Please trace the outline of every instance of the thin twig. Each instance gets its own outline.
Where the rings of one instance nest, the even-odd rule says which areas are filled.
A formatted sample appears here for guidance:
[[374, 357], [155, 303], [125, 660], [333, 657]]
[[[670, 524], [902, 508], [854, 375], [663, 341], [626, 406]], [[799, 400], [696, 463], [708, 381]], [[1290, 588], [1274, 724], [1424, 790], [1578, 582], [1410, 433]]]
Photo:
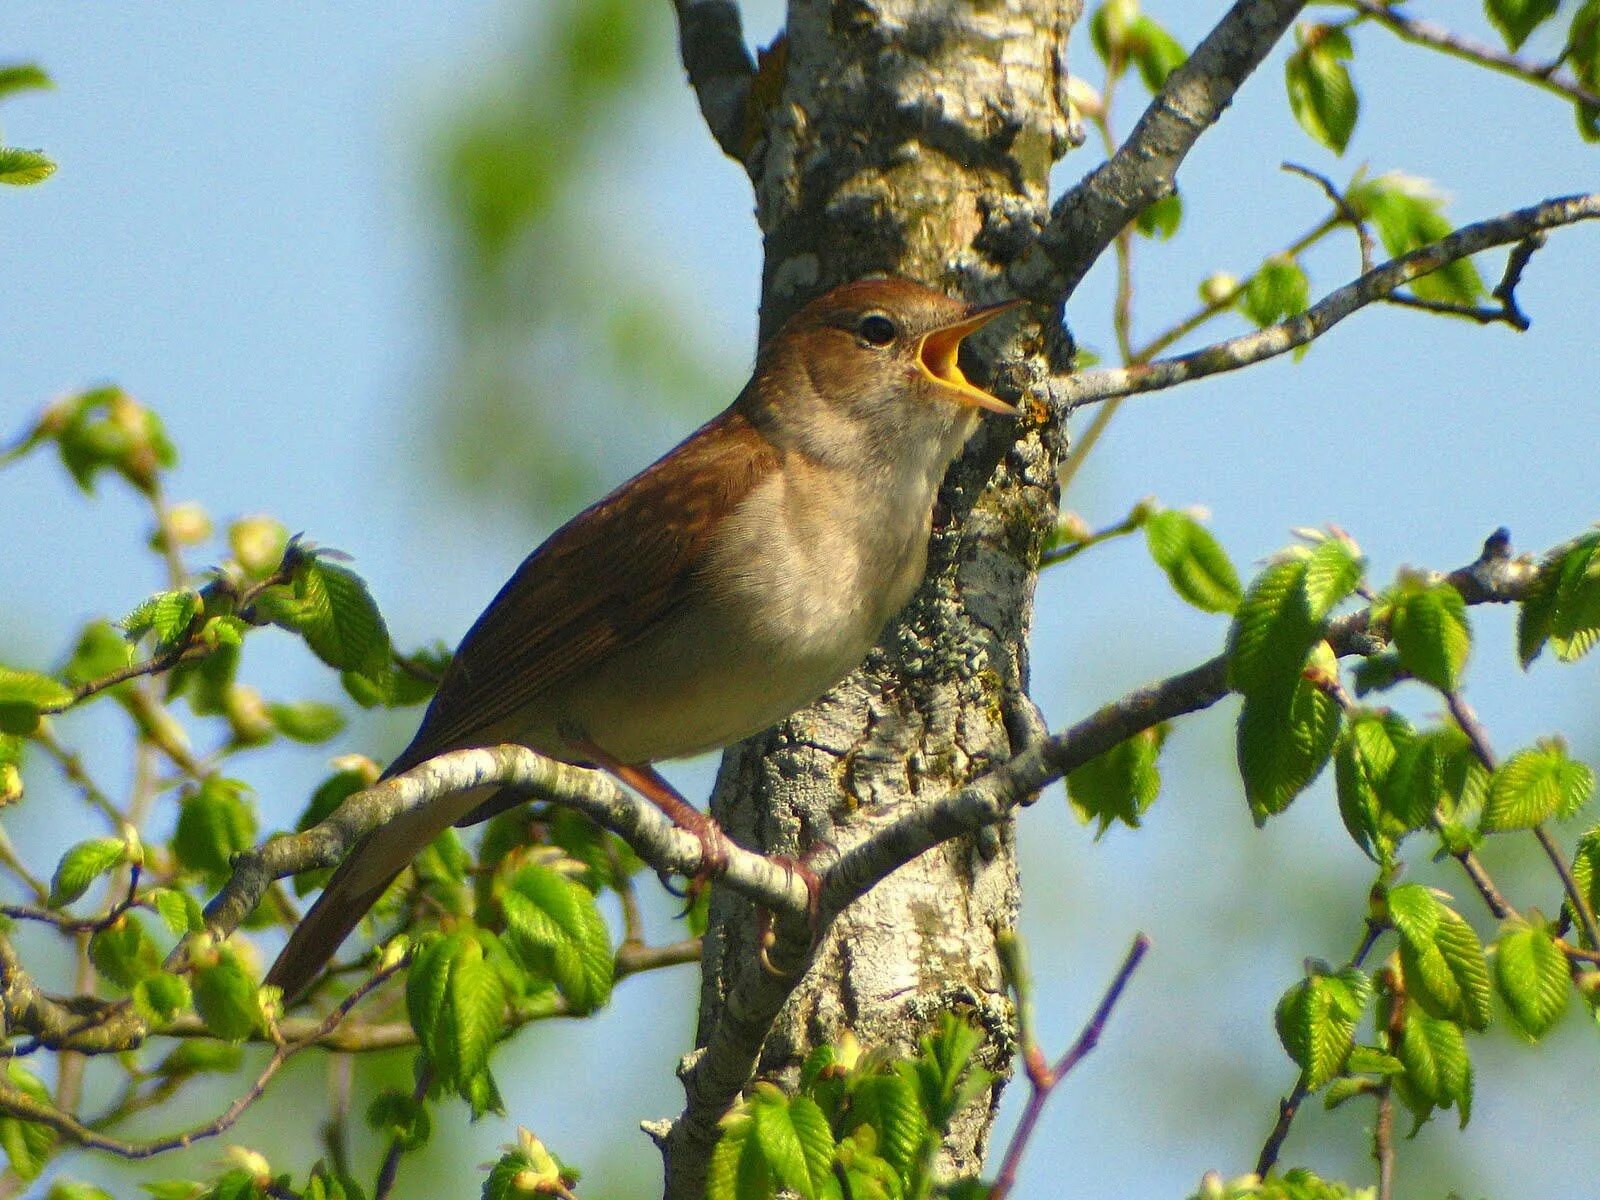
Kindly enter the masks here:
[[1362, 274], [1372, 270], [1375, 253], [1375, 242], [1365, 222], [1342, 191], [1335, 186], [1329, 177], [1300, 164], [1284, 162], [1281, 169], [1299, 175], [1317, 184], [1327, 197], [1334, 205], [1344, 223], [1350, 226], [1358, 236]]
[[1537, 232], [1600, 217], [1600, 192], [1558, 198], [1461, 228], [1441, 240], [1391, 260], [1330, 293], [1308, 310], [1277, 324], [1182, 355], [1121, 369], [1100, 369], [1056, 376], [1050, 382], [1052, 404], [1067, 411], [1111, 398], [1162, 389], [1205, 376], [1235, 370], [1289, 352], [1316, 339], [1352, 313], [1369, 304], [1386, 299], [1406, 283], [1494, 246], [1524, 242]]
[[708, 128], [724, 154], [746, 165], [750, 150], [748, 131], [751, 94], [758, 70], [744, 41], [740, 10], [735, 0], [672, 0], [678, 21], [680, 58]]
[[998, 1175], [988, 1194], [990, 1200], [1004, 1200], [1015, 1183], [1018, 1167], [1044, 1106], [1055, 1087], [1097, 1046], [1117, 1002], [1150, 946], [1149, 937], [1138, 934], [1122, 964], [1093, 1014], [1077, 1038], [1046, 1074], [1030, 1077], [1033, 1086], [1026, 1106], [1004, 1155]]
[[1542, 66], [1459, 35], [1439, 25], [1411, 18], [1385, 4], [1367, 0], [1344, 0], [1353, 8], [1405, 40], [1516, 78], [1582, 105], [1600, 107], [1600, 97], [1584, 88], [1576, 79], [1557, 74], [1554, 68], [1560, 65]]

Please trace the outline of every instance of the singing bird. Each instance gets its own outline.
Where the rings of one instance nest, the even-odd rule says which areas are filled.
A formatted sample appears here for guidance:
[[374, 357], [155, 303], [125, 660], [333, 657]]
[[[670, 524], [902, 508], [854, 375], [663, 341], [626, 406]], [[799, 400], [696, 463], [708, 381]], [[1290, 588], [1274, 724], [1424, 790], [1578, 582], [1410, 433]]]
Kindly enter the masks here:
[[[1016, 417], [1018, 410], [970, 383], [956, 362], [962, 339], [1020, 301], [979, 308], [900, 278], [869, 278], [837, 287], [801, 308], [759, 351], [752, 378], [730, 407], [652, 465], [560, 528], [525, 560], [464, 638], [411, 744], [387, 767], [386, 779], [447, 751], [512, 742], [570, 763], [603, 768], [638, 790], [701, 838], [704, 871], [720, 845], [715, 825], [677, 796], [649, 765], [722, 747], [754, 734], [807, 704], [859, 665], [888, 622], [908, 601], [924, 575], [935, 495], [946, 470], [978, 425], [980, 410]], [[473, 823], [517, 801], [466, 793], [445, 796], [406, 812], [356, 843], [267, 974], [289, 999], [302, 992], [402, 869], [449, 825]]]

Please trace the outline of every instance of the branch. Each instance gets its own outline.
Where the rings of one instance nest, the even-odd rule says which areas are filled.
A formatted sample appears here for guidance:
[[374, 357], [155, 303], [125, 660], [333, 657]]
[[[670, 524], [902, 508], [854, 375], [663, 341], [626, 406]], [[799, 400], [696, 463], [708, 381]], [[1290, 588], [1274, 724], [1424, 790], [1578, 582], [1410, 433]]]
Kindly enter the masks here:
[[1582, 87], [1575, 79], [1555, 73], [1560, 61], [1549, 66], [1542, 66], [1459, 35], [1439, 25], [1414, 19], [1372, 0], [1344, 0], [1348, 5], [1405, 40], [1516, 78], [1580, 104], [1600, 108], [1600, 97]]
[[1172, 192], [1178, 167], [1201, 135], [1219, 119], [1243, 81], [1256, 69], [1302, 9], [1306, 0], [1238, 0], [1183, 64], [1173, 72], [1118, 151], [1059, 199], [1037, 244], [1037, 250], [1016, 266], [1012, 281], [1021, 293], [1041, 301], [1061, 301], [1070, 296], [1091, 266], [1122, 229], [1144, 209]]
[[705, 122], [723, 153], [748, 167], [749, 141], [746, 130], [752, 90], [757, 68], [744, 42], [741, 16], [736, 0], [672, 0], [678, 21], [680, 57], [690, 84], [694, 90]]
[[1158, 390], [1217, 373], [1235, 370], [1286, 353], [1319, 337], [1356, 310], [1376, 301], [1387, 300], [1403, 285], [1458, 260], [1500, 245], [1519, 243], [1496, 295], [1515, 312], [1509, 293], [1543, 231], [1600, 217], [1600, 192], [1558, 198], [1464, 227], [1446, 237], [1382, 264], [1331, 293], [1303, 313], [1279, 323], [1185, 354], [1147, 364], [1055, 376], [1049, 384], [1052, 402], [1069, 410], [1114, 397]]
[[[1211, 706], [1229, 694], [1226, 655], [1220, 655], [1199, 666], [1126, 695], [1063, 732], [1042, 739], [959, 790], [922, 805], [913, 806], [837, 856], [822, 874], [814, 921], [777, 923], [777, 944], [770, 955], [782, 972], [755, 972], [743, 978], [724, 1006], [725, 1015], [682, 1075], [687, 1101], [683, 1113], [674, 1121], [647, 1124], [646, 1130], [663, 1149], [668, 1171], [666, 1195], [672, 1200], [703, 1194], [706, 1168], [720, 1131], [718, 1123], [752, 1076], [763, 1042], [777, 1014], [811, 964], [835, 916], [901, 866], [945, 842], [1006, 819], [1018, 807], [1031, 803], [1042, 788], [1130, 737], [1157, 724]], [[1469, 604], [1513, 602], [1527, 596], [1539, 571], [1536, 564], [1510, 556], [1507, 537], [1499, 533], [1488, 539], [1478, 560], [1445, 576]], [[1331, 622], [1325, 637], [1340, 656], [1370, 655], [1383, 647], [1370, 628], [1371, 609], [1363, 609]]]

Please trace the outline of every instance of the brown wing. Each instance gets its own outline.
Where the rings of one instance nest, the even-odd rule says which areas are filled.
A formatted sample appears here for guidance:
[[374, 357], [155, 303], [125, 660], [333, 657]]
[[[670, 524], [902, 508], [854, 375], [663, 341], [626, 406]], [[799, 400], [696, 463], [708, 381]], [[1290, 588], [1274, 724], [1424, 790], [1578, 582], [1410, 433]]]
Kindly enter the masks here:
[[528, 557], [465, 636], [412, 744], [388, 767], [391, 776], [446, 750], [463, 747], [508, 720], [542, 693], [579, 676], [627, 645], [688, 596], [708, 525], [732, 509], [777, 462], [776, 451], [735, 406], [707, 424], [655, 464], [564, 525]]

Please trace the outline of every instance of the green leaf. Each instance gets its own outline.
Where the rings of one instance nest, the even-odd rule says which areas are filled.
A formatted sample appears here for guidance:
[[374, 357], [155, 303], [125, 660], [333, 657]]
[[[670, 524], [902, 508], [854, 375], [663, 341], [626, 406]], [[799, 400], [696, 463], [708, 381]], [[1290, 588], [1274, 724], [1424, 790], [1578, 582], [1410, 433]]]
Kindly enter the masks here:
[[1388, 895], [1389, 915], [1400, 937], [1400, 962], [1409, 995], [1429, 1014], [1443, 1020], [1456, 1020], [1478, 1031], [1487, 1027], [1490, 1017], [1490, 981], [1484, 950], [1471, 926], [1456, 912], [1436, 899], [1427, 889], [1414, 883], [1393, 888]]
[[[1600, 531], [1584, 535], [1550, 557], [1542, 566], [1536, 585], [1536, 595], [1543, 589], [1554, 589], [1548, 600], [1543, 631], [1553, 647], [1560, 662], [1572, 662], [1584, 657], [1600, 638]], [[1524, 648], [1524, 665], [1538, 654], [1542, 639]], [[1522, 631], [1519, 626], [1519, 645], [1522, 641]], [[1524, 615], [1530, 610], [1525, 604]]]
[[1485, 832], [1531, 829], [1553, 817], [1564, 819], [1576, 813], [1593, 796], [1595, 782], [1592, 770], [1586, 764], [1568, 758], [1564, 741], [1556, 737], [1540, 740], [1535, 747], [1520, 751], [1504, 762], [1492, 775], [1480, 827]]
[[153, 650], [158, 655], [168, 653], [183, 644], [196, 620], [203, 612], [203, 600], [192, 588], [158, 593], [145, 600], [120, 622], [129, 640], [135, 642], [148, 633], [153, 635]]
[[814, 1175], [791, 1112], [788, 1098], [772, 1084], [759, 1084], [750, 1101], [751, 1133], [777, 1184], [807, 1200], [817, 1200], [832, 1165], [831, 1131], [828, 1136], [829, 1150], [821, 1174]]
[[1572, 987], [1567, 960], [1549, 930], [1542, 925], [1514, 921], [1508, 923], [1495, 944], [1494, 982], [1518, 1028], [1531, 1040], [1538, 1040], [1553, 1028], [1566, 1009]]
[[1414, 739], [1414, 730], [1403, 717], [1388, 709], [1353, 709], [1349, 714], [1335, 754], [1335, 778], [1340, 815], [1352, 838], [1375, 861], [1388, 862], [1396, 844], [1410, 826], [1393, 819], [1384, 801], [1386, 786], [1400, 749]]
[[143, 922], [135, 912], [123, 914], [109, 926], [95, 932], [89, 943], [90, 960], [104, 978], [123, 988], [133, 988], [140, 980], [160, 970], [161, 954], [144, 929]]
[[609, 932], [589, 890], [552, 867], [536, 864], [524, 867], [512, 877], [499, 899], [506, 919], [506, 943], [513, 956], [529, 973], [552, 980], [576, 1013], [595, 1011], [609, 999], [614, 974], [614, 957]]
[[1323, 621], [1336, 606], [1353, 593], [1362, 580], [1365, 570], [1365, 560], [1352, 540], [1342, 533], [1321, 538], [1312, 548], [1306, 560], [1303, 582], [1308, 610], [1314, 620]]
[[1359, 98], [1344, 62], [1353, 57], [1353, 50], [1347, 34], [1342, 30], [1325, 25], [1297, 28], [1296, 35], [1301, 47], [1291, 55], [1285, 64], [1285, 79], [1291, 110], [1302, 128], [1318, 141], [1338, 154], [1343, 154], [1355, 126], [1359, 110]]
[[[1356, 212], [1375, 226], [1385, 247], [1393, 258], [1442, 239], [1453, 231], [1451, 223], [1443, 214], [1444, 198], [1426, 181], [1396, 171], [1353, 184], [1345, 197]], [[1459, 304], [1472, 304], [1485, 294], [1487, 290], [1471, 259], [1459, 259], [1432, 273], [1412, 281], [1411, 288], [1424, 299]]]
[[314, 654], [331, 667], [380, 681], [389, 675], [392, 650], [387, 628], [364, 582], [353, 571], [328, 561], [316, 551], [292, 550], [285, 557], [295, 556], [292, 584], [267, 588], [256, 604], [272, 622], [301, 635]]
[[155, 1072], [157, 1076], [167, 1079], [177, 1078], [198, 1073], [231, 1074], [239, 1070], [243, 1060], [243, 1051], [239, 1045], [200, 1039], [189, 1039], [182, 1042], [157, 1065]]
[[812, 1194], [821, 1197], [837, 1197], [839, 1193], [832, 1172], [835, 1155], [835, 1139], [828, 1120], [816, 1102], [806, 1096], [793, 1096], [788, 1103], [788, 1117], [793, 1126], [804, 1156], [807, 1174], [812, 1186]]
[[[1263, 691], [1246, 695], [1239, 719], [1236, 736], [1237, 759], [1253, 819], [1259, 826], [1269, 817], [1283, 811], [1321, 773], [1333, 751], [1341, 730], [1342, 714], [1339, 703], [1309, 679], [1299, 678], [1288, 691]], [[1333, 658], [1330, 650], [1319, 657]]]
[[1235, 612], [1243, 596], [1239, 578], [1225, 551], [1211, 534], [1189, 513], [1178, 510], [1166, 510], [1151, 515], [1143, 525], [1152, 558], [1165, 573], [1178, 595], [1193, 606], [1207, 612]]
[[1303, 311], [1309, 306], [1309, 283], [1302, 269], [1295, 260], [1285, 255], [1276, 255], [1267, 260], [1240, 293], [1237, 302], [1241, 312], [1259, 327], [1265, 327]]
[[[44, 1124], [9, 1116], [0, 1119], [0, 1149], [4, 1150], [10, 1170], [23, 1180], [30, 1180], [38, 1176], [49, 1159], [56, 1140], [55, 1132]], [[13, 1061], [6, 1065], [7, 1076], [11, 1085], [38, 1103], [53, 1106], [53, 1099], [42, 1083], [23, 1067]]]
[[1487, 791], [1488, 773], [1478, 760], [1466, 735], [1453, 724], [1419, 734], [1397, 749], [1396, 760], [1381, 791], [1384, 812], [1401, 832], [1430, 827], [1436, 819], [1446, 822], [1468, 822], [1475, 819], [1475, 812]]
[[757, 1145], [752, 1118], [747, 1113], [724, 1120], [722, 1132], [709, 1164], [707, 1183], [707, 1200], [769, 1200], [776, 1195], [776, 1187], [766, 1158]]
[[[45, 1200], [114, 1200], [110, 1193], [92, 1184], [63, 1178], [58, 1178], [53, 1182]], [[5, 73], [0, 70], [0, 77]]]
[[[1591, 93], [1600, 92], [1600, 0], [1587, 0], [1574, 14], [1566, 41], [1566, 60], [1580, 84]], [[1575, 106], [1580, 133], [1587, 142], [1600, 141], [1600, 106], [1580, 102]]]
[[1158, 795], [1161, 783], [1157, 760], [1169, 727], [1165, 723], [1136, 734], [1070, 772], [1065, 779], [1069, 803], [1081, 822], [1098, 821], [1097, 838], [1103, 835], [1118, 820], [1137, 829], [1143, 814]]
[[197, 964], [193, 980], [194, 1005], [203, 1022], [214, 1036], [231, 1042], [246, 1038], [262, 1026], [262, 1016], [255, 983], [238, 956], [229, 946], [216, 947], [214, 962]]
[[431, 1136], [431, 1117], [426, 1101], [414, 1098], [410, 1093], [391, 1088], [380, 1092], [369, 1105], [366, 1114], [367, 1122], [381, 1137], [397, 1141], [404, 1151], [414, 1151], [425, 1145]]
[[180, 864], [213, 880], [228, 875], [233, 855], [254, 845], [257, 829], [255, 814], [247, 799], [252, 793], [248, 784], [212, 774], [182, 801], [172, 846]]
[[143, 897], [144, 901], [152, 906], [171, 932], [178, 935], [201, 932], [205, 927], [203, 913], [198, 900], [187, 892], [173, 888], [158, 888], [152, 890]]
[[[1600, 825], [1589, 830], [1580, 837], [1573, 858], [1571, 869], [1577, 889], [1586, 901], [1591, 913], [1600, 912]], [[1573, 913], [1572, 918], [1586, 944], [1587, 936]], [[1570, 900], [1565, 903], [1570, 915], [1571, 905]]]
[[1444, 692], [1458, 691], [1471, 646], [1471, 632], [1464, 599], [1454, 587], [1443, 581], [1430, 584], [1414, 578], [1403, 581], [1390, 599], [1390, 628], [1402, 666], [1416, 678]]
[[1126, 56], [1134, 62], [1145, 85], [1152, 93], [1157, 92], [1164, 86], [1169, 75], [1186, 61], [1187, 53], [1181, 44], [1157, 22], [1147, 15], [1139, 14], [1126, 27], [1124, 44]]
[[55, 86], [46, 72], [34, 63], [15, 63], [0, 66], [0, 97], [31, 89], [49, 89]]
[[55, 172], [56, 164], [41, 152], [17, 147], [0, 147], [0, 184], [27, 185], [39, 183]]
[[1358, 971], [1349, 971], [1337, 976], [1314, 974], [1296, 984], [1280, 999], [1274, 1016], [1278, 1035], [1288, 1055], [1302, 1068], [1304, 1085], [1314, 1091], [1342, 1072], [1353, 1048], [1355, 1027], [1371, 996], [1371, 983]]
[[57, 865], [52, 880], [48, 903], [52, 907], [62, 907], [71, 903], [83, 895], [99, 876], [107, 874], [126, 861], [128, 846], [121, 838], [101, 838], [81, 842], [70, 848]]
[[1559, 0], [1485, 0], [1485, 9], [1490, 21], [1501, 34], [1510, 50], [1517, 51], [1537, 26], [1555, 15], [1559, 6]]
[[1135, 219], [1135, 227], [1141, 235], [1161, 240], [1168, 240], [1178, 231], [1182, 215], [1182, 196], [1175, 190], [1164, 197], [1146, 206]]
[[192, 998], [190, 987], [184, 978], [161, 970], [140, 980], [133, 987], [132, 999], [135, 1009], [147, 1023], [158, 1026], [167, 1023], [189, 1007]]
[[1346, 1063], [1346, 1068], [1349, 1072], [1387, 1076], [1402, 1074], [1405, 1068], [1399, 1059], [1388, 1053], [1371, 1046], [1358, 1045], [1354, 1047]]
[[852, 1090], [852, 1132], [863, 1124], [871, 1127], [876, 1133], [879, 1152], [903, 1178], [917, 1168], [932, 1134], [915, 1089], [902, 1075], [879, 1075], [858, 1078]]
[[1228, 681], [1230, 688], [1246, 695], [1267, 691], [1287, 691], [1301, 676], [1308, 654], [1321, 638], [1321, 621], [1312, 614], [1304, 584], [1308, 554], [1296, 549], [1268, 565], [1250, 584], [1236, 611], [1228, 639]]
[[486, 1069], [490, 1053], [504, 1024], [506, 998], [504, 982], [495, 967], [485, 959], [483, 947], [477, 939], [466, 939], [453, 962], [449, 981], [448, 1004], [454, 1023], [453, 1033], [456, 1045], [456, 1059], [461, 1077], [476, 1075]]
[[344, 729], [345, 719], [341, 711], [333, 705], [309, 700], [292, 703], [269, 703], [267, 709], [270, 719], [279, 732], [295, 741], [314, 744], [329, 740]]
[[68, 661], [62, 671], [63, 677], [71, 684], [78, 685], [102, 678], [130, 665], [133, 660], [133, 649], [120, 631], [108, 621], [96, 620], [88, 623], [83, 629]]
[[25, 736], [32, 734], [37, 727], [42, 712], [63, 710], [74, 702], [74, 692], [52, 677], [35, 672], [0, 666], [0, 732]]
[[1419, 1125], [1428, 1118], [1433, 1108], [1457, 1106], [1462, 1129], [1470, 1118], [1473, 1090], [1473, 1073], [1462, 1029], [1457, 1023], [1428, 1016], [1409, 1005], [1405, 1009], [1401, 1034], [1396, 1052], [1406, 1071], [1399, 1082], [1401, 1096], [1417, 1115]]

